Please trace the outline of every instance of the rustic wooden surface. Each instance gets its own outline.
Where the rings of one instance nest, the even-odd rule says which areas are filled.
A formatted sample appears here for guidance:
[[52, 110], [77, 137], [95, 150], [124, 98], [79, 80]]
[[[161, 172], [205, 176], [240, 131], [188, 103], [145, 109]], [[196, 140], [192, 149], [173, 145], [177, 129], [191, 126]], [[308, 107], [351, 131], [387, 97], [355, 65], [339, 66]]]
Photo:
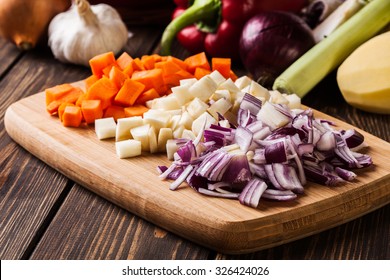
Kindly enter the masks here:
[[[22, 98], [41, 91], [50, 86], [65, 82], [73, 82], [89, 76], [89, 70], [82, 67], [60, 63], [53, 58], [49, 49], [43, 46], [24, 54], [0, 38], [0, 150], [0, 259], [390, 259], [390, 204], [345, 224], [312, 236], [280, 246], [248, 254], [236, 255], [228, 255], [213, 251], [170, 233], [116, 206], [82, 187], [59, 173], [30, 154], [13, 141], [7, 134], [4, 128], [4, 114], [8, 106]], [[390, 142], [390, 116], [365, 113], [347, 105], [339, 92], [332, 73], [326, 78], [303, 100], [304, 104], [349, 123], [385, 140]], [[131, 29], [134, 35], [129, 41], [125, 50], [135, 57], [158, 51], [158, 44], [161, 33], [161, 27], [135, 27]], [[175, 56], [184, 57], [187, 53], [179, 48], [175, 48]]]

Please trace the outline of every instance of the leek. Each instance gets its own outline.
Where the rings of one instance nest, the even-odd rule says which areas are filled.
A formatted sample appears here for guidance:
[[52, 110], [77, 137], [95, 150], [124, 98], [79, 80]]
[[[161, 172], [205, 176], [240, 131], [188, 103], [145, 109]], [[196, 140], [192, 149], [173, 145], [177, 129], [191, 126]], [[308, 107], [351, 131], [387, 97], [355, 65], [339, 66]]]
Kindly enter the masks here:
[[276, 79], [273, 85], [273, 89], [285, 93], [295, 93], [302, 98], [320, 81], [343, 62], [357, 47], [375, 35], [385, 27], [390, 21], [390, 0], [373, 0], [364, 7], [327, 37], [317, 44], [297, 60], [278, 77]]

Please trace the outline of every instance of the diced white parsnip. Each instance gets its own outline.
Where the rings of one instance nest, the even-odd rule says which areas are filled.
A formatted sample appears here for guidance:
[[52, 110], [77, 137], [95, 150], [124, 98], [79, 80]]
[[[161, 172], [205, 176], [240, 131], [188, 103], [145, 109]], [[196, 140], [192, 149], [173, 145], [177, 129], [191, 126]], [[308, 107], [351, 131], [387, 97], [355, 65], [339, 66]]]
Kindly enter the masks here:
[[220, 90], [224, 90], [224, 89], [229, 91], [232, 99], [237, 99], [237, 95], [243, 95], [243, 93], [241, 93], [241, 91], [235, 84], [232, 80], [233, 79], [229, 79], [231, 78], [227, 79], [222, 83], [219, 85], [217, 89]]
[[242, 90], [248, 86], [250, 86], [252, 79], [247, 76], [243, 75], [245, 76], [242, 76], [236, 79], [235, 82], [234, 82], [237, 87], [241, 90]]
[[194, 98], [198, 98], [203, 101], [207, 101], [212, 94], [214, 93], [217, 88], [217, 85], [212, 78], [208, 75], [207, 75], [205, 76], [204, 76], [192, 85], [189, 90], [189, 94]]
[[232, 99], [231, 100], [231, 95], [229, 91], [225, 89], [220, 89], [222, 90], [216, 90], [214, 94], [210, 97], [210, 99], [216, 101], [222, 98], [226, 99], [227, 101], [231, 103]]
[[225, 99], [224, 98], [220, 98], [222, 99], [219, 99], [210, 105], [207, 111], [217, 120], [218, 120], [218, 114], [219, 112], [222, 116], [223, 115], [232, 107], [232, 104]]
[[179, 124], [179, 122], [182, 116], [180, 115], [176, 115], [172, 116], [169, 122], [167, 127], [171, 128], [173, 131]]
[[170, 96], [174, 96], [178, 101], [178, 104], [181, 106], [187, 103], [193, 99], [193, 98], [189, 93], [189, 89], [192, 84], [191, 83], [187, 83], [179, 86], [173, 87], [171, 88], [172, 94], [171, 92]]
[[295, 94], [283, 94], [284, 98], [286, 98], [288, 101], [288, 107], [291, 109], [300, 109], [301, 107], [301, 99]]
[[213, 79], [217, 86], [218, 86], [226, 80], [226, 79], [222, 74], [221, 75], [219, 71], [215, 70], [208, 75]]
[[195, 78], [186, 78], [188, 79], [184, 79], [180, 80], [180, 86], [186, 85], [190, 85], [190, 86], [194, 84], [196, 81], [197, 83], [197, 79]]
[[182, 107], [181, 106], [178, 100], [175, 96], [169, 95], [168, 96], [164, 96], [151, 100], [151, 103], [148, 103], [149, 101], [147, 103], [148, 106], [153, 109], [170, 110], [180, 109]]
[[216, 119], [206, 112], [202, 113], [197, 119], [195, 119], [192, 125], [192, 129], [193, 133], [197, 136], [202, 130], [204, 126], [206, 129], [210, 127], [211, 124], [217, 124], [217, 123]]
[[168, 160], [172, 160], [174, 159], [174, 155], [177, 151], [178, 150], [178, 146], [176, 140], [174, 139], [168, 139], [166, 145], [166, 149]]
[[221, 120], [217, 123], [222, 127], [229, 128], [231, 127], [229, 121], [227, 120]]
[[185, 127], [181, 125], [178, 125], [173, 132], [173, 138], [182, 138], [182, 134], [185, 129]]
[[192, 131], [193, 130], [185, 129], [184, 129], [182, 133], [182, 136], [180, 137], [187, 139], [195, 140], [196, 136], [195, 135]]
[[140, 116], [135, 116], [133, 117], [121, 118], [117, 120], [116, 133], [115, 137], [116, 141], [120, 141], [130, 139], [132, 138], [132, 136], [129, 129], [139, 126], [143, 125], [143, 118]]
[[208, 109], [209, 106], [203, 101], [199, 98], [197, 97], [191, 101], [186, 108], [187, 111], [193, 119], [195, 119], [197, 118]]
[[276, 90], [271, 90], [273, 91], [269, 91], [271, 97], [270, 97], [269, 101], [276, 104], [281, 104], [288, 105], [288, 101], [280, 92]]
[[113, 117], [108, 117], [110, 118], [104, 118], [95, 120], [95, 131], [97, 136], [99, 140], [111, 138], [115, 138], [116, 130], [116, 125], [117, 125]]
[[151, 126], [149, 129], [148, 135], [149, 141], [149, 149], [150, 153], [157, 153], [158, 151], [158, 147], [157, 136], [155, 128]]
[[257, 118], [269, 126], [270, 126], [271, 130], [278, 128], [283, 126], [289, 122], [289, 118], [278, 111], [277, 111], [272, 103], [268, 102], [267, 102], [262, 105], [262, 107], [257, 115]]
[[128, 140], [119, 141], [115, 143], [116, 153], [118, 157], [122, 159], [124, 158], [128, 158], [137, 156], [141, 155], [142, 152], [141, 147], [141, 142], [137, 140], [132, 139], [128, 139]]
[[191, 129], [192, 123], [194, 120], [194, 119], [190, 114], [188, 111], [184, 111], [182, 114], [178, 124], [182, 126], [186, 129]]
[[144, 125], [133, 128], [130, 131], [134, 139], [140, 141], [142, 146], [142, 151], [149, 151], [149, 129], [151, 128], [150, 124], [144, 124]]
[[157, 130], [158, 130], [163, 127], [168, 127], [169, 121], [170, 123], [171, 116], [168, 111], [164, 110], [161, 110], [151, 109], [146, 112], [143, 114], [144, 124], [149, 124]]
[[258, 83], [252, 80], [250, 84], [249, 91], [248, 93], [262, 100], [263, 104], [266, 100], [267, 102], [270, 98], [270, 94], [269, 91]]
[[168, 140], [173, 138], [172, 128], [161, 128], [159, 131], [157, 139], [158, 152], [165, 152], [166, 150], [166, 145]]

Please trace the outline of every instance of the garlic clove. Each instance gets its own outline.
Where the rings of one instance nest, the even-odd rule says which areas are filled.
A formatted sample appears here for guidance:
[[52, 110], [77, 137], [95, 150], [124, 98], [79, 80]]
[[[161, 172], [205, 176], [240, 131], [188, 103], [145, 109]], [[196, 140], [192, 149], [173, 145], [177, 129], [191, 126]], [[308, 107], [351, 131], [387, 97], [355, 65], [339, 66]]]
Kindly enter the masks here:
[[128, 31], [118, 12], [112, 6], [105, 4], [90, 5], [88, 1], [84, 0], [76, 0], [68, 11], [59, 14], [50, 22], [49, 29], [49, 45], [53, 53], [54, 57], [63, 62], [83, 65], [88, 66], [91, 58], [99, 54], [111, 51], [117, 54], [121, 51], [128, 41]]

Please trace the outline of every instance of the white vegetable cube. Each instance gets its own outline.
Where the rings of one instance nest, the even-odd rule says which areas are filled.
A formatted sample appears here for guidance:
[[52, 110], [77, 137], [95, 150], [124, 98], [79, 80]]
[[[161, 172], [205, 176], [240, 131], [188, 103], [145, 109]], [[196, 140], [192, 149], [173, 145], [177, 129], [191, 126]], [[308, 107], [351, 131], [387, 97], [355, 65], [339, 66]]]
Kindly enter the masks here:
[[294, 94], [283, 94], [284, 98], [286, 98], [288, 101], [288, 107], [291, 109], [300, 109], [301, 107], [301, 99], [298, 95]]
[[149, 129], [151, 128], [150, 124], [144, 124], [144, 125], [133, 128], [130, 131], [134, 139], [140, 141], [142, 146], [142, 151], [149, 151], [150, 147], [149, 146]]
[[167, 127], [170, 121], [171, 117], [171, 115], [166, 111], [162, 110], [150, 109], [149, 111], [145, 112], [143, 116], [144, 124], [149, 124], [158, 130], [163, 127]]
[[172, 116], [169, 122], [167, 127], [171, 128], [173, 130], [178, 126], [181, 118], [181, 115], [175, 115], [173, 116]]
[[215, 70], [209, 74], [210, 78], [212, 78], [213, 79], [217, 86], [224, 82], [225, 80], [226, 82], [226, 79], [219, 71]]
[[176, 140], [174, 139], [169, 139], [166, 144], [166, 148], [167, 156], [168, 160], [172, 160], [174, 159], [174, 155], [177, 151], [178, 150], [178, 146]]
[[230, 78], [228, 79], [219, 85], [217, 89], [220, 90], [228, 90], [230, 93], [232, 98], [235, 99], [236, 99], [236, 95], [240, 93], [241, 91]]
[[180, 137], [187, 139], [195, 140], [196, 136], [195, 135], [192, 131], [193, 130], [185, 129], [184, 129], [182, 133], [182, 136]]
[[113, 117], [109, 117], [111, 118], [107, 118], [97, 119], [95, 121], [95, 131], [97, 136], [99, 140], [111, 138], [115, 138], [116, 132], [116, 125], [117, 125]]
[[248, 93], [258, 98], [264, 102], [269, 100], [270, 98], [270, 92], [265, 88], [258, 83], [252, 80], [250, 86], [249, 91]]
[[138, 156], [142, 154], [141, 142], [133, 139], [129, 139], [127, 140], [119, 141], [115, 143], [116, 153], [118, 157], [122, 159], [124, 158], [128, 158]]
[[166, 151], [166, 145], [168, 140], [173, 138], [172, 128], [161, 128], [159, 131], [157, 139], [157, 143], [158, 149], [159, 152], [163, 152]]
[[203, 101], [199, 98], [196, 98], [190, 102], [187, 107], [186, 110], [190, 115], [193, 119], [195, 119], [197, 118], [208, 109], [209, 106]]
[[277, 90], [273, 90], [269, 92], [271, 97], [270, 96], [270, 100], [272, 103], [279, 104], [283, 104], [287, 105], [289, 103], [287, 99], [278, 91]]
[[209, 128], [211, 124], [217, 124], [217, 122], [215, 118], [208, 113], [206, 112], [205, 112], [196, 119], [194, 121], [192, 125], [192, 129], [193, 133], [197, 136], [203, 129], [204, 128]]
[[182, 114], [178, 124], [182, 126], [187, 129], [191, 129], [192, 125], [194, 119], [193, 118], [188, 111], [184, 111]]
[[132, 138], [130, 131], [132, 128], [143, 125], [143, 120], [141, 116], [136, 116], [132, 117], [122, 118], [118, 119], [116, 129], [116, 136], [115, 134], [116, 141], [120, 141], [130, 139]]
[[188, 79], [184, 79], [180, 80], [180, 86], [187, 85], [191, 86], [192, 85], [196, 82], [199, 81], [195, 78], [186, 78]]
[[[189, 92], [189, 90], [192, 84], [191, 83], [187, 83], [179, 86], [173, 87], [171, 89], [172, 93], [168, 96], [174, 96], [177, 100], [179, 105], [181, 106], [187, 103], [193, 99], [193, 97]], [[195, 81], [198, 81], [195, 79], [194, 77]]]
[[173, 132], [173, 138], [182, 138], [182, 134], [185, 128], [183, 127], [185, 126], [179, 125], [178, 125]]
[[189, 90], [190, 95], [194, 98], [198, 98], [203, 101], [207, 101], [217, 88], [217, 85], [212, 78], [207, 75], [206, 75], [192, 85]]
[[214, 94], [210, 97], [210, 99], [216, 101], [222, 98], [226, 99], [229, 102], [231, 102], [231, 95], [229, 91], [225, 89], [220, 89], [222, 90], [216, 90]]
[[242, 90], [247, 87], [251, 85], [252, 79], [247, 76], [243, 75], [245, 76], [242, 76], [236, 79], [235, 82], [234, 82], [237, 87], [241, 90]]
[[149, 149], [150, 153], [154, 153], [158, 152], [158, 148], [157, 137], [155, 130], [152, 126], [151, 128], [150, 126], [148, 135], [149, 141]]
[[290, 121], [288, 117], [276, 110], [276, 108], [269, 102], [265, 102], [257, 115], [257, 119], [268, 125], [271, 129], [272, 130], [281, 127], [285, 125]]
[[218, 120], [218, 114], [219, 112], [222, 116], [223, 115], [232, 107], [232, 104], [225, 99], [223, 98], [216, 101], [212, 104], [210, 106], [207, 111], [217, 120]]
[[180, 109], [181, 107], [178, 100], [175, 96], [169, 95], [168, 96], [164, 96], [150, 100], [152, 102], [148, 103], [147, 101], [147, 106], [153, 109], [169, 110]]
[[222, 127], [229, 128], [231, 127], [229, 121], [225, 119], [226, 120], [221, 120], [217, 123]]

